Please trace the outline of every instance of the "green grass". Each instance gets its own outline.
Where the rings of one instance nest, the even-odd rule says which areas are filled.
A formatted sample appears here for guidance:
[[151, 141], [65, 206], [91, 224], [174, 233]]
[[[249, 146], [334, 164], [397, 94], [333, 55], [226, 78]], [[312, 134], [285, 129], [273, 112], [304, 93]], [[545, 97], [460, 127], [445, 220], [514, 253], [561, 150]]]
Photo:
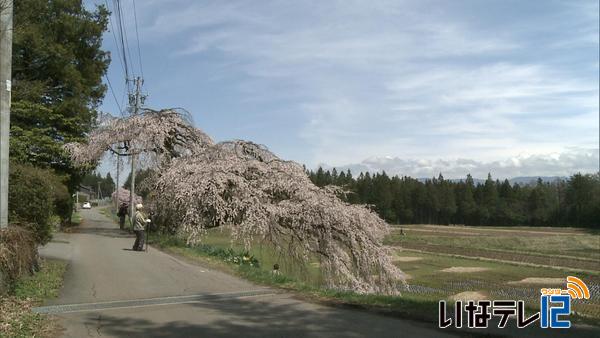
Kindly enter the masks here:
[[[493, 286], [502, 283], [518, 281], [528, 277], [547, 277], [554, 278], [565, 277], [565, 271], [548, 269], [539, 267], [525, 266], [467, 258], [459, 258], [436, 254], [400, 251], [397, 254], [404, 257], [419, 257], [421, 260], [409, 262], [397, 262], [396, 264], [405, 272], [412, 276], [409, 282], [434, 287], [438, 287], [442, 288], [451, 281], [463, 281], [466, 279], [482, 282], [484, 289], [488, 289]], [[441, 270], [452, 267], [476, 267], [487, 268], [487, 271], [464, 273], [440, 273]], [[596, 275], [581, 273], [571, 273], [579, 276], [585, 280], [597, 280]]]
[[[111, 219], [114, 223], [118, 225], [119, 223], [119, 218], [117, 215], [115, 210], [114, 210], [112, 205], [108, 205], [108, 206], [99, 207], [99, 213]], [[132, 229], [131, 223], [129, 217], [130, 216], [126, 216], [125, 223], [124, 227], [126, 228], [124, 229]]]
[[[271, 273], [274, 264], [279, 264], [281, 273], [294, 279], [312, 285], [319, 286], [323, 285], [323, 281], [319, 267], [319, 261], [317, 257], [310, 257], [308, 264], [300, 266], [294, 261], [289, 260], [286, 256], [279, 253], [274, 249], [272, 245], [254, 240], [251, 244], [251, 248], [247, 251], [260, 262], [260, 268], [265, 271]], [[231, 248], [237, 251], [246, 251], [243, 245], [239, 243], [232, 242], [230, 233], [226, 228], [220, 229], [218, 228], [209, 230], [206, 236], [202, 239], [202, 243], [211, 246], [221, 248]]]
[[[600, 277], [596, 272], [564, 269], [550, 269], [538, 266], [519, 265], [515, 262], [490, 261], [476, 255], [470, 256], [469, 248], [491, 251], [510, 252], [518, 256], [520, 252], [548, 257], [564, 256], [575, 257], [594, 263], [600, 255], [597, 249], [600, 244], [600, 233], [578, 229], [517, 227], [513, 228], [422, 227], [431, 231], [410, 231], [421, 226], [403, 226], [408, 235], [402, 237], [395, 231], [385, 240], [387, 244], [400, 246], [408, 242], [441, 245], [464, 250], [464, 257], [432, 252], [397, 251], [398, 256], [421, 257], [418, 261], [407, 262], [397, 261], [397, 266], [410, 276], [408, 282], [412, 287], [400, 296], [366, 295], [326, 289], [323, 285], [317, 258], [313, 257], [302, 268], [287, 261], [267, 244], [253, 241], [248, 254], [258, 259], [260, 267], [230, 264], [211, 252], [215, 250], [230, 249], [239, 253], [246, 252], [243, 245], [233, 242], [227, 229], [211, 229], [202, 240], [202, 246], [191, 247], [173, 236], [159, 236], [152, 233], [150, 242], [166, 251], [241, 277], [258, 284], [290, 290], [310, 300], [331, 304], [357, 307], [429, 322], [437, 321], [438, 301], [442, 299], [451, 300], [453, 295], [466, 291], [475, 291], [483, 293], [491, 299], [525, 299], [529, 310], [536, 310], [538, 306], [540, 285], [527, 285], [510, 283], [530, 277], [564, 278], [569, 274], [578, 276], [587, 282], [600, 285]], [[582, 321], [598, 325], [600, 318], [600, 303], [596, 297], [591, 301], [574, 303], [573, 308], [582, 316], [572, 316], [573, 321]], [[449, 267], [483, 267], [489, 270], [479, 272], [459, 273], [441, 272]], [[282, 274], [274, 275], [271, 270], [274, 263], [280, 264]], [[106, 210], [106, 215], [117, 221], [115, 216]], [[426, 288], [428, 292], [421, 292], [418, 288]]]
[[[188, 258], [222, 271], [227, 272], [261, 285], [276, 287], [296, 292], [299, 296], [309, 300], [333, 305], [357, 307], [373, 311], [386, 313], [414, 319], [432, 322], [437, 321], [437, 308], [439, 299], [434, 296], [414, 295], [392, 296], [358, 294], [353, 292], [330, 290], [324, 288], [312, 278], [298, 278], [285, 273], [273, 274], [271, 270], [272, 265], [261, 262], [260, 267], [230, 264], [207, 252], [206, 247], [220, 248], [231, 247], [235, 250], [243, 250], [242, 246], [236, 245], [230, 246], [229, 238], [224, 234], [211, 233], [205, 239], [202, 246], [196, 247], [186, 246], [184, 242], [172, 236], [158, 235], [153, 235], [151, 243], [168, 252]], [[261, 254], [264, 259], [269, 252], [263, 244], [263, 248], [251, 250], [252, 254]], [[313, 273], [319, 269], [308, 264]], [[275, 258], [271, 257], [270, 262], [274, 262]]]
[[17, 282], [12, 293], [5, 297], [0, 298], [0, 311], [3, 315], [0, 319], [0, 337], [30, 337], [51, 336], [57, 330], [57, 326], [56, 322], [46, 315], [37, 314], [30, 311], [33, 306], [41, 305], [46, 300], [56, 297], [62, 285], [63, 277], [66, 267], [66, 263], [58, 261], [46, 260], [42, 262], [40, 271], [31, 276], [24, 278]]
[[26, 277], [17, 282], [14, 291], [15, 296], [20, 299], [25, 299], [29, 298], [41, 303], [45, 300], [55, 298], [57, 297], [63, 281], [63, 276], [66, 269], [66, 263], [60, 261], [50, 260], [46, 260], [41, 263], [41, 270], [31, 276]]
[[[529, 308], [536, 310], [539, 306], [539, 289], [543, 287], [556, 287], [561, 285], [538, 285], [513, 283], [530, 277], [553, 278], [565, 279], [569, 275], [580, 276], [590, 287], [600, 284], [600, 262], [599, 258], [600, 236], [598, 232], [564, 228], [535, 228], [527, 227], [499, 229], [495, 228], [483, 228], [411, 225], [403, 227], [405, 235], [401, 235], [395, 230], [385, 241], [390, 245], [419, 249], [421, 244], [422, 252], [398, 249], [396, 264], [405, 272], [412, 276], [408, 283], [433, 288], [441, 291], [442, 297], [449, 299], [452, 295], [465, 291], [476, 291], [487, 295], [492, 299], [524, 299]], [[600, 301], [597, 296], [588, 301], [573, 301], [573, 310], [597, 325], [600, 320]], [[486, 267], [487, 271], [455, 273], [441, 271], [450, 267]], [[523, 256], [537, 255], [536, 262], [556, 268], [544, 267], [526, 262]], [[401, 257], [420, 257], [415, 261], [402, 261]], [[432, 249], [431, 244], [445, 249], [436, 252], [427, 250]], [[459, 253], [461, 257], [443, 252], [447, 250]], [[489, 260], [497, 255], [502, 261]], [[478, 256], [485, 253], [485, 257]]]
[[[403, 227], [408, 235], [400, 236], [397, 231], [387, 238], [389, 243], [423, 243], [469, 249], [495, 250], [502, 251], [517, 252], [547, 256], [562, 256], [596, 260], [600, 262], [600, 233], [595, 231], [565, 228], [542, 229], [527, 227], [500, 229], [496, 228], [448, 227], [440, 226], [436, 227], [415, 225]], [[455, 232], [459, 235], [451, 235]]]
[[72, 213], [70, 225], [73, 226], [78, 226], [81, 224], [82, 220], [82, 219], [81, 215], [79, 211], [76, 211]]
[[[420, 260], [407, 262], [397, 261], [397, 266], [410, 276], [408, 282], [412, 287], [400, 297], [395, 297], [376, 295], [362, 295], [325, 289], [320, 279], [318, 266], [313, 265], [316, 261], [308, 262], [303, 276], [302, 268], [282, 269], [283, 274], [276, 276], [271, 273], [272, 263], [281, 259], [267, 245], [254, 243], [250, 251], [260, 262], [260, 268], [238, 267], [229, 267], [228, 272], [262, 285], [274, 286], [296, 291], [312, 299], [374, 309], [397, 314], [415, 319], [434, 320], [437, 313], [437, 302], [442, 299], [451, 300], [453, 295], [467, 291], [474, 291], [482, 293], [491, 299], [523, 299], [531, 310], [538, 309], [540, 285], [516, 284], [512, 283], [531, 277], [564, 278], [568, 275], [576, 275], [589, 283], [600, 284], [600, 278], [597, 274], [578, 271], [561, 270], [484, 260], [478, 257], [460, 258], [442, 254], [405, 251], [397, 251], [395, 255], [405, 257], [419, 257]], [[163, 238], [159, 246], [170, 249], [174, 253], [194, 259], [207, 260], [218, 265], [223, 262], [207, 254], [204, 249], [185, 246], [184, 242], [169, 238]], [[225, 230], [212, 229], [203, 240], [203, 246], [243, 250], [243, 246], [231, 242], [229, 233]], [[575, 302], [573, 306], [574, 310], [592, 319], [595, 324], [600, 317], [600, 302], [595, 301]], [[488, 270], [477, 272], [444, 272], [440, 270], [452, 267], [480, 267]]]
[[118, 216], [116, 214], [113, 210], [112, 206], [107, 206], [109, 207], [103, 207], [99, 208], [99, 213], [110, 218], [114, 223], [118, 224], [119, 220]]

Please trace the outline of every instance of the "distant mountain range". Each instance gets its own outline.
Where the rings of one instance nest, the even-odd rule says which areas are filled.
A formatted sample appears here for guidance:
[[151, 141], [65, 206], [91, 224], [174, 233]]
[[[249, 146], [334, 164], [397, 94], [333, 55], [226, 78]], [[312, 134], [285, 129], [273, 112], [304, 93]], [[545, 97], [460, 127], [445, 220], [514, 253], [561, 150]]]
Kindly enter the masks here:
[[[528, 185], [537, 183], [538, 178], [541, 178], [543, 182], [554, 182], [558, 180], [563, 180], [568, 177], [556, 176], [525, 176], [523, 177], [517, 177], [509, 179], [509, 183], [512, 185], [516, 184], [523, 185]], [[482, 184], [487, 180], [485, 179], [477, 178], [473, 178], [475, 184]], [[466, 179], [448, 179], [452, 182], [458, 182], [463, 181]], [[418, 178], [419, 181], [423, 182], [432, 178]]]
[[[432, 160], [428, 159], [417, 160], [389, 156], [368, 158], [360, 162], [336, 167], [338, 171], [350, 170], [355, 177], [362, 172], [368, 172], [372, 173], [385, 171], [389, 175], [409, 176], [423, 180], [437, 176], [441, 173], [446, 178], [455, 181], [464, 180], [469, 172], [476, 182], [484, 182], [489, 172], [494, 180], [498, 179], [502, 181], [507, 178], [513, 183], [526, 184], [535, 183], [539, 177], [544, 181], [552, 181], [570, 176], [576, 173], [597, 173], [599, 169], [599, 148], [593, 149], [572, 148], [560, 153], [544, 154], [512, 157], [504, 160], [488, 162], [462, 158], [449, 160], [443, 159]], [[320, 164], [326, 170], [332, 170], [332, 166], [325, 164]]]

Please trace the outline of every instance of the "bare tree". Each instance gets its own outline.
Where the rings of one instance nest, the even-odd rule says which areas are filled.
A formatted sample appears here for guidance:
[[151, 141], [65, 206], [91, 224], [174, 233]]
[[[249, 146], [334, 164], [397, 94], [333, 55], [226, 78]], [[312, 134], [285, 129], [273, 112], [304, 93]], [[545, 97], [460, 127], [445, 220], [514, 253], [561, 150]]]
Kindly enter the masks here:
[[67, 144], [73, 160], [79, 163], [93, 163], [102, 157], [104, 152], [124, 143], [128, 152], [144, 154], [145, 161], [156, 169], [149, 182], [153, 192], [150, 196], [153, 209], [169, 216], [170, 220], [189, 243], [198, 243], [209, 228], [222, 226], [231, 228], [233, 240], [243, 243], [248, 248], [256, 241], [267, 241], [279, 252], [301, 264], [316, 256], [320, 259], [322, 272], [329, 287], [364, 292], [397, 293], [397, 286], [404, 281], [402, 272], [392, 264], [390, 252], [381, 243], [388, 230], [388, 225], [366, 206], [348, 204], [337, 197], [341, 190], [331, 187], [319, 188], [311, 182], [300, 164], [280, 159], [263, 146], [241, 140], [215, 143], [205, 133], [191, 126], [182, 111], [170, 110], [156, 111], [146, 110], [143, 114], [123, 119], [104, 120], [90, 135], [88, 144]]

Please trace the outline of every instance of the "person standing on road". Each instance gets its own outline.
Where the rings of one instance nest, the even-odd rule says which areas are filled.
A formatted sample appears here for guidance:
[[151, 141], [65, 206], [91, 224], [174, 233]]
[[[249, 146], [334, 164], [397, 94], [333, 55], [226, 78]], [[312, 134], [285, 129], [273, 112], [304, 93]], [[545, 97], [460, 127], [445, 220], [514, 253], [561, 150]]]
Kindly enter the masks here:
[[120, 206], [118, 211], [117, 214], [119, 218], [119, 225], [121, 230], [124, 230], [125, 224], [125, 220], [128, 213], [128, 206], [126, 203], [122, 203]]
[[142, 213], [143, 205], [138, 203], [136, 206], [136, 210], [134, 226], [134, 230], [136, 238], [133, 248], [134, 251], [143, 251], [145, 239], [145, 232], [146, 224], [150, 220]]

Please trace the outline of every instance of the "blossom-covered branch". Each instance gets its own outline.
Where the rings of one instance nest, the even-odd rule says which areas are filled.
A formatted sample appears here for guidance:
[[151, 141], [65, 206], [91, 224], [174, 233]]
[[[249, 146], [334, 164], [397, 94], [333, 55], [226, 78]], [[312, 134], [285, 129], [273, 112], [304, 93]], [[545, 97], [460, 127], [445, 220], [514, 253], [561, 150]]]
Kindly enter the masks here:
[[[118, 190], [112, 193], [111, 196], [112, 201], [118, 205], [119, 206], [123, 204], [129, 205], [130, 203], [130, 191], [124, 188], [120, 187], [119, 186]], [[134, 204], [140, 203], [144, 202], [143, 201], [142, 197], [136, 194], [134, 198]]]
[[[152, 191], [150, 204], [157, 214], [167, 215], [171, 225], [191, 243], [200, 242], [208, 228], [221, 226], [230, 227], [233, 239], [249, 247], [257, 241], [268, 242], [279, 252], [302, 264], [315, 256], [320, 260], [322, 272], [329, 287], [365, 292], [396, 293], [403, 276], [402, 272], [392, 264], [389, 251], [381, 244], [389, 226], [367, 207], [349, 204], [339, 199], [334, 190], [317, 187], [312, 183], [301, 165], [280, 159], [263, 146], [240, 140], [214, 144], [204, 133], [188, 125], [183, 126], [184, 120], [173, 116], [173, 111], [162, 111], [155, 114], [146, 114], [138, 118], [112, 122], [89, 138], [91, 143], [70, 146], [75, 161], [88, 162], [101, 157], [100, 149], [106, 150], [112, 140], [128, 141], [149, 156], [158, 158], [154, 172], [148, 183]], [[149, 131], [155, 135], [146, 135]]]
[[106, 117], [88, 136], [87, 144], [71, 143], [66, 145], [73, 161], [80, 164], [93, 164], [101, 158], [105, 152], [111, 150], [125, 155], [142, 154], [149, 160], [156, 164], [165, 159], [200, 151], [204, 148], [214, 143], [209, 136], [198, 129], [191, 126], [184, 110], [169, 109], [158, 111], [145, 109], [142, 114], [132, 116], [125, 118], [116, 118]]

